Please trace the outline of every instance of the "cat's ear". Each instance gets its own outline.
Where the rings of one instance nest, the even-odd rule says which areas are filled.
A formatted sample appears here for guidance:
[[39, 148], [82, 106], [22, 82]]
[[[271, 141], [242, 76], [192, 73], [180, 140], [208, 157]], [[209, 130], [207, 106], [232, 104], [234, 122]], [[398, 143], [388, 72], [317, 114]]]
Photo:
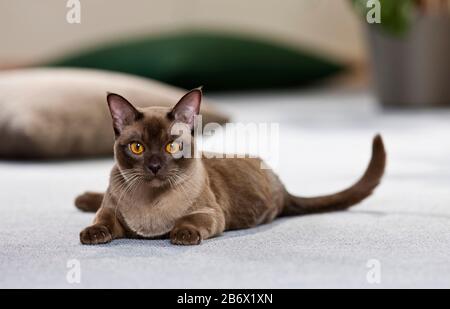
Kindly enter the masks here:
[[193, 129], [195, 116], [199, 115], [202, 96], [202, 91], [200, 87], [190, 91], [183, 96], [175, 106], [169, 114], [172, 119], [179, 122], [185, 123], [189, 125], [191, 129]]
[[112, 93], [107, 93], [107, 100], [109, 108], [112, 118], [113, 122], [113, 126], [116, 136], [120, 134], [126, 126], [131, 124], [140, 118], [141, 114], [133, 105], [120, 95]]

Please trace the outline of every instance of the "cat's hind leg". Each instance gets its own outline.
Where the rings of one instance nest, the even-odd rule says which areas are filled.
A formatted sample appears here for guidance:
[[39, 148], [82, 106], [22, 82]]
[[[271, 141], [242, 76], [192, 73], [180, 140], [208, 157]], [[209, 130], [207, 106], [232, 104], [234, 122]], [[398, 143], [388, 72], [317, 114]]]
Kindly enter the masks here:
[[103, 200], [104, 194], [105, 193], [86, 192], [77, 197], [75, 200], [75, 206], [79, 209], [86, 212], [96, 212], [101, 206]]

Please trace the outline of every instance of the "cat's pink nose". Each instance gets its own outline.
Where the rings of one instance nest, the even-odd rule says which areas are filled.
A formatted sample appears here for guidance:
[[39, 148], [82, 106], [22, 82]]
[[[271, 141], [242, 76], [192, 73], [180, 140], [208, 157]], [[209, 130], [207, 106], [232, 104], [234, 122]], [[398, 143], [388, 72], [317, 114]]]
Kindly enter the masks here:
[[151, 172], [156, 175], [161, 168], [161, 163], [160, 159], [156, 156], [152, 156], [147, 164], [147, 169]]

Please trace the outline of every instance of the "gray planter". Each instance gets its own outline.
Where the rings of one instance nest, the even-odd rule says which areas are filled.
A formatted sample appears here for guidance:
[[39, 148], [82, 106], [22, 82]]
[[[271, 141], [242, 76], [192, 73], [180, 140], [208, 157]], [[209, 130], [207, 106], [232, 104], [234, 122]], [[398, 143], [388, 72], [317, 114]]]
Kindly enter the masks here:
[[418, 17], [406, 35], [402, 36], [394, 36], [383, 32], [377, 27], [368, 26], [369, 42], [376, 92], [382, 104], [389, 107], [413, 107], [450, 106], [450, 19], [448, 14]]

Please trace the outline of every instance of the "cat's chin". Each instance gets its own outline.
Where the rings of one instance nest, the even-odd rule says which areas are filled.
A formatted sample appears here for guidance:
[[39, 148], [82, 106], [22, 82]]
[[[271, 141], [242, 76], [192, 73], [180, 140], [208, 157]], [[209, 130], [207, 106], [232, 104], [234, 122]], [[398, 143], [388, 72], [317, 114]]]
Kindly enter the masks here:
[[146, 178], [146, 183], [149, 187], [158, 188], [165, 186], [167, 183], [168, 182], [164, 179], [163, 179], [156, 177], [152, 177], [150, 178]]

